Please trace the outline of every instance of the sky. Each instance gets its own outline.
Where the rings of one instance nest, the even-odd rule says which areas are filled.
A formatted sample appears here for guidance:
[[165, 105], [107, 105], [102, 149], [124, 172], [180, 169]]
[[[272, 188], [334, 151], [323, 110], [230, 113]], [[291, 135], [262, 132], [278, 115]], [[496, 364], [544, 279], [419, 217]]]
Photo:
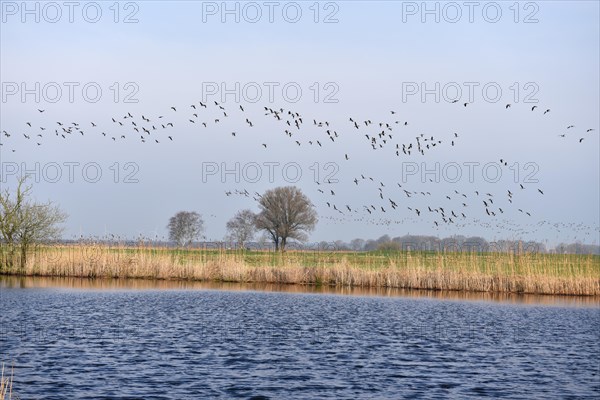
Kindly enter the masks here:
[[[489, 240], [512, 239], [599, 244], [600, 240], [599, 2], [591, 1], [508, 2], [415, 2], [374, 1], [296, 2], [22, 2], [0, 1], [0, 108], [0, 186], [12, 190], [19, 174], [28, 173], [36, 201], [53, 201], [69, 214], [64, 238], [112, 234], [128, 237], [165, 237], [168, 219], [180, 209], [202, 213], [206, 240], [222, 240], [226, 222], [240, 209], [258, 210], [255, 194], [282, 185], [297, 185], [314, 203], [320, 221], [309, 237], [312, 242], [413, 234], [482, 236]], [[264, 107], [282, 111], [278, 120]], [[296, 118], [302, 118], [301, 128], [294, 127]]]

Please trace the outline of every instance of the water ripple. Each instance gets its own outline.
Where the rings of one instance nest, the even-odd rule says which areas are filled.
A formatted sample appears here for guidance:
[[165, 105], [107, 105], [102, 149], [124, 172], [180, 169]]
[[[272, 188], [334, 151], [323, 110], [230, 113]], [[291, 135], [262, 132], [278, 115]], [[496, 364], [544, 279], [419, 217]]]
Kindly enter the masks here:
[[0, 344], [1, 360], [14, 365], [14, 389], [21, 398], [103, 398], [135, 397], [148, 399], [183, 398], [302, 399], [452, 397], [554, 398], [559, 397], [596, 398], [600, 396], [600, 311], [596, 308], [569, 308], [405, 298], [355, 297], [310, 294], [228, 291], [72, 291], [68, 290], [3, 288], [1, 293]]

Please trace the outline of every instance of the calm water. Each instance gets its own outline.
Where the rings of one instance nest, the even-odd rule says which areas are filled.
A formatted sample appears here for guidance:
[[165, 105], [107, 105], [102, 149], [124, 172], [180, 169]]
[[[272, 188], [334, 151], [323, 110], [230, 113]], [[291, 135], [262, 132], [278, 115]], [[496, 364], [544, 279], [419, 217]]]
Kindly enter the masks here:
[[122, 287], [75, 289], [54, 283], [16, 285], [3, 281], [1, 286], [0, 360], [14, 364], [14, 389], [21, 398], [103, 398], [134, 397], [150, 399], [167, 398], [373, 398], [448, 397], [463, 398], [487, 396], [517, 398], [600, 398], [600, 312], [597, 301], [549, 304], [497, 301], [478, 301], [396, 295], [368, 296], [260, 291], [227, 290], [189, 289], [130, 289]]

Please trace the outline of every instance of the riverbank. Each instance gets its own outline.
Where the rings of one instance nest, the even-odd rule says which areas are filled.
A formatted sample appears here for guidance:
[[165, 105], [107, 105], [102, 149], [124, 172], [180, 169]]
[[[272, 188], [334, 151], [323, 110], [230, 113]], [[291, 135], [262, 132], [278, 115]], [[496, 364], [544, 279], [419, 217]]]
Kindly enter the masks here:
[[413, 289], [402, 289], [386, 287], [374, 287], [307, 285], [267, 283], [251, 283], [158, 279], [131, 278], [133, 279], [110, 278], [47, 277], [36, 276], [0, 275], [0, 290], [11, 289], [42, 289], [90, 292], [157, 291], [215, 291], [238, 292], [259, 292], [316, 295], [328, 295], [354, 297], [378, 297], [433, 300], [463, 302], [481, 302], [517, 305], [570, 307], [593, 307], [598, 308], [600, 304], [600, 296], [558, 296], [534, 294], [487, 292], [431, 290]]
[[600, 257], [591, 255], [567, 255], [545, 254], [422, 252], [395, 251], [387, 252], [357, 252], [291, 251], [284, 254], [264, 251], [222, 250], [179, 250], [138, 246], [85, 245], [38, 247], [29, 253], [25, 269], [21, 270], [16, 261], [11, 268], [4, 259], [0, 272], [5, 275], [43, 276], [56, 277], [169, 279], [199, 281], [311, 285], [321, 286], [387, 288], [556, 295], [600, 296]]

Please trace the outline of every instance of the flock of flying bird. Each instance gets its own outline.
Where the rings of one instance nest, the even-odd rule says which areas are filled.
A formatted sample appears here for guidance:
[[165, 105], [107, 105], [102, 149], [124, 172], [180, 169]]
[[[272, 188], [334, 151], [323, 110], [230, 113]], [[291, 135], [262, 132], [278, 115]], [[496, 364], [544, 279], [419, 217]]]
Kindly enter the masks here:
[[[29, 140], [33, 138], [36, 145], [41, 146], [44, 140], [53, 129], [55, 137], [66, 139], [71, 135], [99, 134], [114, 141], [138, 137], [141, 143], [151, 142], [160, 143], [159, 139], [173, 141], [174, 134], [161, 135], [162, 131], [169, 132], [175, 128], [174, 115], [161, 115], [156, 118], [151, 119], [142, 114], [137, 119], [129, 112], [122, 117], [111, 117], [112, 125], [109, 134], [105, 132], [110, 129], [100, 128], [97, 123], [81, 124], [77, 122], [64, 122], [56, 121], [56, 126], [42, 126], [34, 127], [31, 122], [25, 122], [22, 134], [25, 139]], [[224, 119], [230, 117], [231, 113], [221, 104], [214, 100], [214, 106], [208, 102], [204, 103], [200, 101], [198, 105], [194, 104], [190, 105], [183, 123], [194, 124], [207, 128], [211, 125], [217, 125]], [[381, 148], [393, 142], [393, 129], [395, 125], [408, 126], [408, 121], [379, 122], [375, 124], [369, 119], [359, 121], [350, 117], [349, 121], [352, 127], [356, 129], [375, 127], [378, 131], [364, 134], [368, 142], [373, 149]], [[283, 132], [291, 138], [298, 131], [304, 123], [303, 117], [298, 113], [290, 110], [286, 112], [283, 108], [275, 109], [264, 106], [264, 115], [269, 116], [287, 125]], [[398, 157], [401, 150], [406, 156], [415, 151], [423, 155], [430, 150], [443, 142], [431, 136], [422, 135], [415, 137], [416, 143], [403, 143], [401, 149], [398, 142], [394, 149]], [[330, 139], [333, 143], [340, 136], [328, 121], [318, 121], [313, 118], [313, 125], [324, 130], [328, 136], [322, 140]], [[199, 116], [201, 109], [208, 109], [209, 105], [222, 113], [215, 118], [201, 120]], [[14, 134], [3, 130], [2, 135], [5, 143], [0, 143], [2, 147]], [[571, 124], [566, 127], [567, 133], [562, 133], [557, 136], [564, 138], [576, 126]], [[321, 140], [308, 140], [309, 145], [323, 146]], [[251, 128], [256, 125], [246, 116], [245, 123]], [[172, 105], [169, 110], [174, 113], [178, 113], [178, 107]], [[244, 113], [246, 109], [242, 105], [238, 105], [240, 113]], [[586, 136], [580, 136], [577, 140], [582, 143]], [[38, 114], [45, 113], [45, 109], [37, 109]], [[294, 140], [298, 147], [302, 144], [300, 140]], [[584, 131], [590, 133], [596, 129], [589, 128]], [[547, 109], [543, 112], [544, 116], [552, 110]], [[535, 111], [539, 106], [532, 106], [531, 111]], [[232, 130], [231, 134], [234, 138], [237, 132]], [[508, 103], [505, 108], [510, 109], [512, 104]], [[267, 148], [267, 143], [261, 143], [262, 147]], [[393, 115], [397, 114], [396, 110], [389, 112]], [[345, 153], [345, 160], [349, 159], [349, 155]], [[454, 138], [458, 137], [458, 133], [454, 133]], [[466, 108], [470, 103], [463, 103]], [[455, 143], [453, 139], [451, 143], [453, 147]], [[17, 152], [12, 147], [11, 152]]]
[[[368, 190], [373, 194], [374, 201], [367, 204], [354, 205], [336, 201], [336, 192], [324, 185], [336, 183], [330, 180], [316, 181], [317, 191], [324, 198], [323, 203], [338, 216], [327, 216], [332, 221], [352, 220], [384, 225], [406, 222], [406, 218], [393, 220], [384, 217], [404, 207], [414, 219], [421, 220], [428, 214], [435, 229], [445, 225], [455, 228], [465, 227], [467, 222], [486, 224], [476, 213], [469, 217], [473, 208], [481, 208], [482, 216], [492, 218], [499, 217], [511, 207], [524, 215], [531, 216], [532, 212], [516, 205], [518, 194], [527, 189], [523, 184], [504, 189], [500, 194], [475, 190], [467, 192], [455, 190], [448, 193], [436, 193], [432, 190], [411, 190], [398, 182], [389, 183], [362, 174], [352, 178], [351, 185], [364, 192]], [[129, 112], [120, 116], [114, 116], [102, 123], [89, 121], [85, 123], [61, 121], [46, 122], [41, 125], [26, 121], [19, 133], [3, 130], [0, 145], [4, 146], [19, 135], [41, 147], [51, 135], [60, 140], [66, 140], [74, 136], [100, 136], [114, 142], [136, 140], [142, 143], [153, 143], [172, 142], [178, 139], [176, 134], [182, 127], [213, 130], [228, 119], [241, 117], [242, 125], [247, 129], [253, 129], [260, 120], [253, 116], [240, 104], [227, 108], [221, 103], [214, 101], [188, 105], [184, 107], [173, 106], [162, 115], [151, 118], [144, 114], [134, 115]], [[402, 159], [417, 155], [423, 156], [446, 146], [453, 147], [459, 145], [461, 135], [457, 132], [450, 132], [443, 137], [420, 133], [409, 137], [409, 121], [397, 119], [397, 112], [392, 110], [389, 114], [391, 120], [379, 121], [349, 117], [346, 126], [339, 132], [360, 134], [367, 149], [379, 151], [389, 151], [391, 155]], [[296, 146], [312, 146], [321, 147], [333, 144], [342, 136], [330, 121], [322, 121], [307, 119], [298, 112], [265, 106], [261, 108], [263, 116], [280, 125], [280, 132]], [[251, 194], [245, 189], [226, 190], [226, 196], [237, 195], [259, 199], [260, 193]], [[496, 220], [496, 227], [502, 226], [515, 233], [523, 232], [512, 226], [508, 220]], [[573, 124], [566, 126], [566, 132], [558, 135], [564, 139], [576, 130]], [[577, 136], [579, 144], [595, 129], [587, 128], [583, 136]], [[352, 159], [351, 153], [343, 153], [343, 160], [348, 161]], [[545, 194], [542, 188], [527, 188], [536, 191], [540, 196]], [[500, 159], [499, 166], [508, 166], [508, 160]], [[234, 138], [242, 133], [238, 130], [229, 132]], [[551, 109], [539, 110], [543, 116], [549, 114]], [[262, 149], [269, 149], [268, 143], [260, 142]], [[45, 115], [46, 110], [37, 109], [38, 114]], [[505, 104], [505, 110], [512, 108], [513, 104]], [[535, 113], [538, 107], [533, 105], [530, 111]], [[464, 103], [462, 107], [468, 107], [470, 103]]]

